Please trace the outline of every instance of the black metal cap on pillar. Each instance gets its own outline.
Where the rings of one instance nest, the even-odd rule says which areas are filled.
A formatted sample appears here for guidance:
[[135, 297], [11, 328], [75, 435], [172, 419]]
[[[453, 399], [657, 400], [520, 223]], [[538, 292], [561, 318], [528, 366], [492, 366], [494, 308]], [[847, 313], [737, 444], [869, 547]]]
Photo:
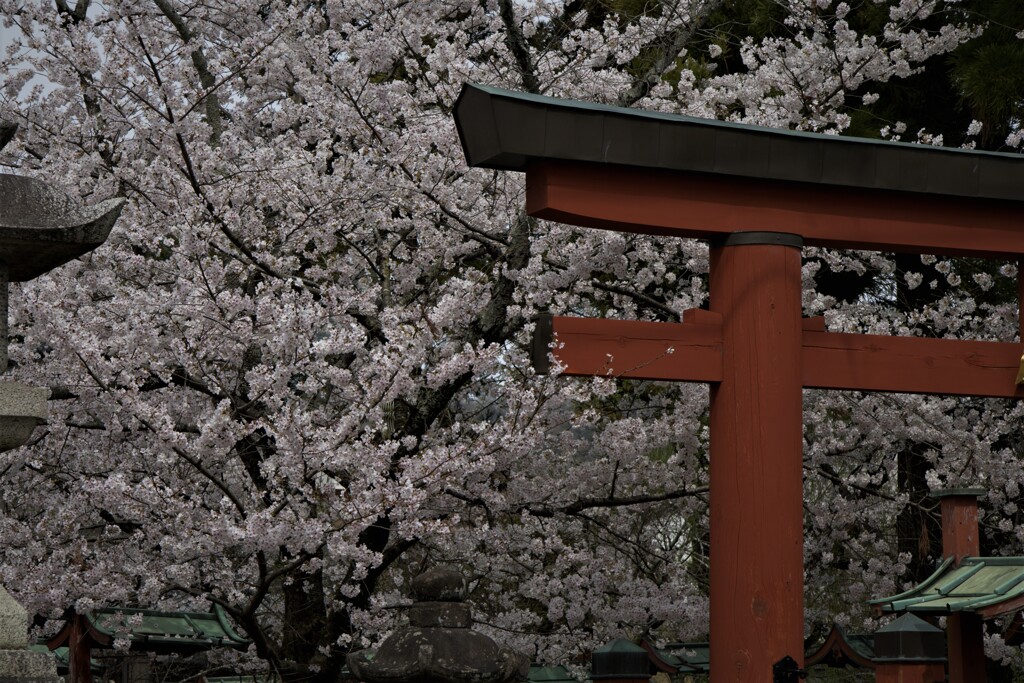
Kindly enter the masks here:
[[592, 652], [592, 672], [591, 679], [597, 681], [635, 681], [646, 682], [651, 678], [649, 654], [645, 649], [625, 639], [616, 639]]
[[875, 662], [944, 662], [946, 658], [946, 635], [943, 630], [930, 624], [913, 614], [907, 613], [876, 632], [874, 638]]

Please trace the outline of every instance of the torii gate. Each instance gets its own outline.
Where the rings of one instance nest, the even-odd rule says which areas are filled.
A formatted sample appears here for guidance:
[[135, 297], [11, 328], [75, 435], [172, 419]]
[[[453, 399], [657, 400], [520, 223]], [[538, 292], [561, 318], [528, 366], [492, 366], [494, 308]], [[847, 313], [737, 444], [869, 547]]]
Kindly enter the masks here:
[[[588, 227], [709, 240], [711, 247], [710, 310], [686, 310], [682, 324], [553, 317], [538, 330], [545, 357], [552, 334], [558, 338], [557, 360], [569, 375], [594, 375], [710, 383], [711, 681], [764, 683], [785, 657], [803, 666], [802, 387], [1023, 398], [1024, 389], [1016, 384], [1022, 344], [829, 333], [819, 319], [801, 320], [801, 246], [1020, 259], [1024, 251], [1024, 157], [776, 130], [574, 102], [467, 84], [454, 108], [455, 119], [469, 165], [526, 172], [526, 208], [529, 215]], [[954, 626], [950, 636], [977, 653], [981, 633], [960, 633]], [[963, 681], [984, 680], [983, 672], [968, 672]]]

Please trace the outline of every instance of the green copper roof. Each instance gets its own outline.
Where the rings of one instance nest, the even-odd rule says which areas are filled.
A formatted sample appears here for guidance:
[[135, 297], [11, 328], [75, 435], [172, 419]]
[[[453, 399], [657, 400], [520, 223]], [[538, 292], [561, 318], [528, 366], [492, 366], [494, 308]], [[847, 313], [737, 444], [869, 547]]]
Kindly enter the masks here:
[[594, 650], [595, 653], [633, 653], [637, 654], [644, 652], [643, 648], [628, 640], [619, 638], [621, 639], [615, 639], [604, 645]]
[[884, 612], [898, 612], [907, 611], [916, 613], [949, 614], [957, 612], [972, 612], [988, 618], [1017, 611], [1024, 606], [1024, 557], [970, 557], [962, 560], [959, 566], [954, 566], [951, 559], [945, 560], [935, 573], [920, 585], [904, 593], [870, 602], [877, 609]]
[[528, 683], [579, 683], [566, 667], [562, 666], [545, 666], [531, 665], [527, 679]]
[[929, 497], [934, 498], [939, 498], [961, 496], [968, 496], [977, 498], [984, 497], [987, 493], [987, 489], [981, 488], [949, 488], [936, 490], [929, 493]]
[[680, 672], [705, 673], [709, 671], [710, 655], [710, 645], [706, 642], [695, 643], [691, 642], [678, 642], [668, 644], [661, 648], [657, 648], [657, 653], [667, 661], [672, 663], [678, 667]]
[[212, 613], [181, 612], [166, 612], [127, 608], [107, 608], [95, 610], [88, 614], [89, 621], [99, 632], [116, 637], [120, 634], [126, 634], [135, 648], [136, 643], [164, 643], [182, 645], [211, 646], [219, 645], [238, 646], [248, 645], [249, 641], [238, 634], [229, 624], [224, 613], [218, 606]]
[[74, 623], [79, 620], [84, 625], [86, 642], [93, 648], [111, 648], [117, 638], [129, 639], [131, 650], [137, 651], [190, 653], [217, 647], [246, 648], [251, 642], [238, 634], [229, 623], [224, 612], [219, 606], [215, 606], [211, 613], [185, 612], [170, 612], [131, 608], [100, 608], [82, 615], [74, 615], [57, 634], [46, 642], [52, 648], [66, 646], [70, 640]]

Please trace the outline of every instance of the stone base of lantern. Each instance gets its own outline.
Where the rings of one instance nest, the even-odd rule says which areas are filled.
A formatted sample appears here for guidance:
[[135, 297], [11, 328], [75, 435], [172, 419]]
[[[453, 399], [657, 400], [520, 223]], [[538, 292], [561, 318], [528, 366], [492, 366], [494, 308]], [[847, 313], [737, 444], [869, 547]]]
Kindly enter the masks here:
[[0, 382], [0, 452], [19, 447], [25, 444], [36, 427], [46, 422], [48, 390], [12, 381]]
[[0, 683], [63, 683], [61, 678], [57, 675], [56, 661], [51, 654], [29, 651], [27, 647], [27, 613], [0, 585]]

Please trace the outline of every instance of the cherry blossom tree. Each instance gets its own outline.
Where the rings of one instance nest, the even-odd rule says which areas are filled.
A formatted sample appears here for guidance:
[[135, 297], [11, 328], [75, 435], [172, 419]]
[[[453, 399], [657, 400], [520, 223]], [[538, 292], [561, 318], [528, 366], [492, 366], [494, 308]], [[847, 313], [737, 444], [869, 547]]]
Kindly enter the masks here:
[[[250, 656], [291, 679], [335, 680], [347, 650], [378, 642], [394, 624], [409, 576], [432, 563], [453, 563], [470, 573], [478, 619], [502, 639], [542, 659], [562, 661], [619, 633], [681, 639], [706, 636], [707, 391], [702, 386], [539, 377], [529, 368], [529, 341], [537, 312], [671, 320], [706, 301], [707, 246], [689, 241], [599, 232], [534, 220], [523, 213], [522, 179], [466, 167], [450, 114], [463, 82], [471, 81], [568, 98], [839, 134], [889, 81], [910, 76], [984, 29], [949, 0], [877, 0], [862, 7], [825, 0], [768, 2], [777, 29], [762, 35], [726, 30], [720, 19], [735, 8], [723, 0], [570, 0], [224, 2], [220, 0], [0, 0], [6, 24], [18, 35], [2, 58], [2, 116], [21, 125], [2, 159], [9, 171], [56, 180], [85, 203], [116, 195], [130, 200], [107, 246], [13, 292], [11, 362], [18, 380], [51, 387], [50, 422], [24, 449], [0, 455], [0, 559], [3, 581], [34, 613], [54, 620], [69, 606], [223, 607], [253, 641]], [[891, 593], [910, 579], [912, 559], [891, 523], [900, 514], [934, 515], [909, 489], [900, 465], [913, 455], [924, 486], [984, 482], [999, 552], [1019, 550], [1019, 409], [999, 402], [807, 392], [806, 469], [809, 633], [835, 620], [865, 625], [864, 598]], [[885, 255], [807, 250], [805, 313], [825, 316], [831, 329], [1012, 339], [1016, 304], [1002, 295], [1015, 274], [946, 260], [910, 264]], [[849, 275], [863, 280], [856, 296], [838, 296], [833, 285]], [[917, 309], [905, 307], [907, 293], [935, 290]], [[885, 135], [905, 135], [895, 121]]]

